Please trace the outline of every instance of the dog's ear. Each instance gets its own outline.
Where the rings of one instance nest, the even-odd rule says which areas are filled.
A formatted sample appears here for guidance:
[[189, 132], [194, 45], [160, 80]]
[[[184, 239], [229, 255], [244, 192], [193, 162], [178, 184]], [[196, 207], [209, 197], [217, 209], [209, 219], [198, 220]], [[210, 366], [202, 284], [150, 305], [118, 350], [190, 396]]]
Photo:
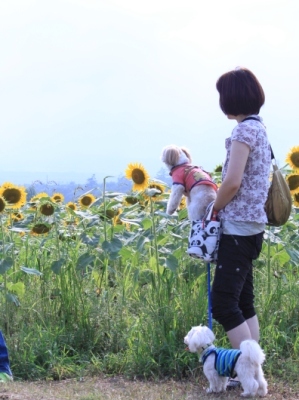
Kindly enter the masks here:
[[188, 345], [189, 351], [194, 353], [198, 351], [199, 347], [203, 346], [202, 345], [202, 341], [201, 334], [202, 327], [198, 326], [200, 327], [193, 327], [189, 334], [188, 335]]
[[211, 329], [207, 328], [209, 327], [203, 326], [202, 328], [204, 332], [207, 342], [211, 343], [210, 344], [214, 342], [215, 338], [215, 336]]
[[163, 162], [171, 166], [176, 166], [179, 160], [180, 151], [179, 147], [178, 147], [174, 145], [169, 145], [171, 146], [168, 146], [163, 149], [161, 158]]
[[183, 147], [181, 147], [181, 151], [185, 154], [189, 161], [189, 163], [192, 163], [192, 160], [190, 152], [187, 148]]

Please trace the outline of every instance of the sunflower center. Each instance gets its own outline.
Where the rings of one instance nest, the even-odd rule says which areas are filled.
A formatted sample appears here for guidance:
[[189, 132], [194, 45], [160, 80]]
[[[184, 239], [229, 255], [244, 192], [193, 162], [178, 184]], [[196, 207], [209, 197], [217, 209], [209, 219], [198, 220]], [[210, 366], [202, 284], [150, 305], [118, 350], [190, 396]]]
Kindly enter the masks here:
[[131, 196], [127, 196], [125, 199], [127, 203], [133, 205], [138, 203], [138, 199], [135, 197]]
[[132, 172], [132, 179], [136, 184], [140, 184], [144, 183], [145, 179], [145, 175], [143, 171], [137, 168], [135, 168]]
[[85, 206], [89, 206], [92, 202], [92, 198], [89, 197], [89, 196], [85, 196], [81, 199], [81, 203]]
[[288, 178], [289, 186], [290, 190], [294, 190], [299, 187], [299, 175], [293, 175], [295, 176], [291, 176]]
[[4, 200], [1, 198], [0, 199], [0, 213], [4, 211], [6, 205]]
[[19, 202], [21, 198], [21, 191], [16, 188], [6, 188], [3, 193], [3, 197], [5, 198], [7, 202], [11, 204], [15, 204]]
[[49, 227], [44, 224], [37, 224], [32, 228], [32, 232], [34, 232], [36, 234], [41, 234], [48, 233], [50, 229]]
[[45, 203], [47, 204], [43, 204], [40, 208], [40, 211], [43, 215], [48, 216], [53, 215], [53, 214], [55, 210], [53, 205], [49, 203]]
[[291, 161], [296, 167], [297, 168], [299, 168], [299, 151], [296, 151], [292, 153], [290, 157]]

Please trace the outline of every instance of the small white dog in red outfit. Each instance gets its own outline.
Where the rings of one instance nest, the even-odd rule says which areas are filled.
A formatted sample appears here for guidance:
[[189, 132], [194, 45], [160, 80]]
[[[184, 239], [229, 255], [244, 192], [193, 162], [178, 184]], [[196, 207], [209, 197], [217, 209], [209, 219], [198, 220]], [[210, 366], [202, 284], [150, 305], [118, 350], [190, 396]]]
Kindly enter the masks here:
[[188, 216], [190, 221], [201, 220], [204, 215], [208, 205], [215, 200], [216, 196], [217, 186], [212, 180], [209, 174], [201, 168], [192, 164], [191, 156], [189, 150], [183, 147], [179, 147], [175, 145], [168, 145], [163, 150], [161, 159], [169, 170], [173, 182], [170, 196], [168, 202], [166, 212], [171, 215], [177, 210], [184, 194], [187, 198], [187, 202]]

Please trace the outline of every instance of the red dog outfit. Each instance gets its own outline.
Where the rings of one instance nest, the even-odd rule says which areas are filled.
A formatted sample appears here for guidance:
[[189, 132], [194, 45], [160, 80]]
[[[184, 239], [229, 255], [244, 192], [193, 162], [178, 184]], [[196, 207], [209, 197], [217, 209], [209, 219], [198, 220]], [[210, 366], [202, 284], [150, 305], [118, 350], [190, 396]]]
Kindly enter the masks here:
[[197, 185], [203, 184], [212, 186], [216, 192], [218, 188], [215, 182], [211, 179], [210, 175], [199, 167], [186, 163], [176, 166], [171, 169], [170, 176], [172, 176], [173, 184], [180, 184], [184, 186], [186, 193], [189, 193], [194, 186]]

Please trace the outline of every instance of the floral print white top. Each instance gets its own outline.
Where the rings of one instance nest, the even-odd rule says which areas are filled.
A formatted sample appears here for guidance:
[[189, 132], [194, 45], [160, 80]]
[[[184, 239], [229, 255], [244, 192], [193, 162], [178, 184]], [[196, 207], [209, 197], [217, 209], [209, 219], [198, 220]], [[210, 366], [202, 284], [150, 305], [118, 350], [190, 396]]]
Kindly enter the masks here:
[[221, 212], [221, 217], [223, 220], [252, 222], [263, 223], [267, 223], [267, 218], [264, 207], [267, 198], [269, 183], [269, 177], [271, 162], [271, 151], [267, 136], [266, 129], [262, 122], [262, 119], [257, 115], [251, 116], [259, 120], [247, 120], [238, 124], [233, 130], [230, 138], [227, 138], [225, 142], [227, 153], [222, 173], [222, 179], [224, 179], [226, 174], [230, 157], [231, 145], [234, 140], [247, 144], [250, 150], [241, 185], [237, 193]]

